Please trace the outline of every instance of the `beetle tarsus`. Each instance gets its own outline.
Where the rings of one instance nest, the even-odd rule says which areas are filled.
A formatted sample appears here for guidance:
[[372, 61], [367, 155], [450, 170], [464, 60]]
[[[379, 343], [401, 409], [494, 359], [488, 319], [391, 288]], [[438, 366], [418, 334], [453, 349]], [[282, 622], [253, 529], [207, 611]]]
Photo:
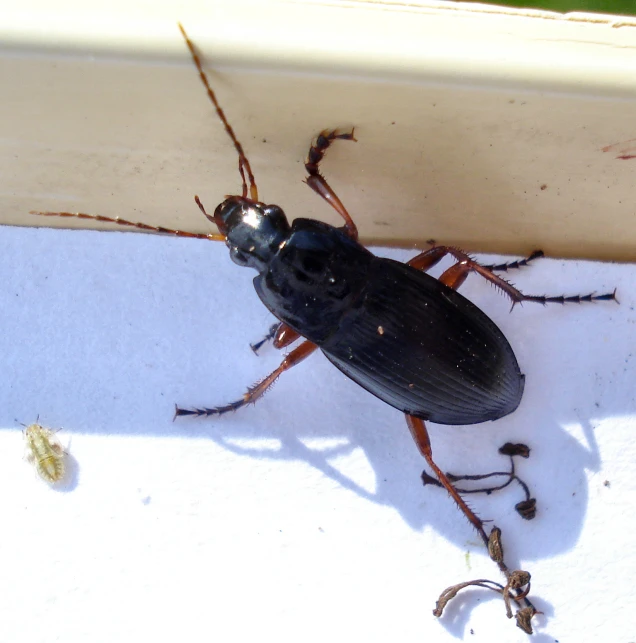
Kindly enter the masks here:
[[522, 260], [518, 260], [511, 262], [499, 264], [487, 265], [481, 264], [486, 269], [492, 271], [501, 271], [506, 272], [509, 270], [519, 269], [528, 266], [533, 260], [544, 257], [544, 254], [542, 250], [537, 250], [533, 252], [526, 258]]
[[223, 415], [227, 413], [235, 411], [251, 401], [244, 399], [235, 401], [222, 406], [209, 408], [203, 408], [183, 409], [177, 406], [175, 408], [175, 413], [174, 418], [181, 416], [206, 417], [217, 416]]
[[563, 296], [540, 296], [524, 295], [520, 293], [521, 297], [513, 300], [513, 305], [527, 301], [538, 303], [544, 305], [551, 303], [561, 304], [572, 303], [578, 304], [585, 303], [591, 303], [597, 301], [614, 301], [618, 302], [615, 289], [612, 293], [608, 293], [601, 295], [597, 295], [593, 293], [583, 295]]
[[355, 141], [354, 132], [354, 127], [348, 132], [342, 132], [337, 129], [322, 131], [311, 146], [305, 164], [305, 168], [309, 175], [306, 182], [315, 192], [335, 209], [345, 221], [344, 230], [352, 239], [357, 240], [358, 236], [357, 227], [345, 207], [320, 172], [319, 166], [328, 148], [336, 139]]
[[262, 339], [257, 342], [250, 344], [250, 347], [255, 354], [258, 355], [258, 352], [262, 346], [275, 338], [280, 325], [279, 321], [271, 325], [266, 335]]
[[181, 409], [177, 407], [175, 417], [185, 415], [201, 417], [219, 416], [229, 412], [234, 411], [248, 404], [256, 402], [271, 387], [281, 374], [296, 365], [314, 352], [318, 347], [310, 341], [305, 341], [291, 351], [282, 361], [278, 368], [269, 375], [247, 391], [240, 400], [221, 406], [207, 408]]
[[334, 141], [338, 139], [357, 142], [354, 136], [354, 127], [348, 132], [343, 132], [338, 129], [328, 129], [322, 130], [310, 147], [306, 162], [305, 167], [309, 175], [315, 175], [320, 174], [319, 169], [319, 164], [322, 161], [327, 150]]
[[620, 303], [616, 296], [617, 288], [615, 288], [613, 292], [602, 295], [597, 296], [595, 297], [595, 301], [614, 301], [618, 304]]

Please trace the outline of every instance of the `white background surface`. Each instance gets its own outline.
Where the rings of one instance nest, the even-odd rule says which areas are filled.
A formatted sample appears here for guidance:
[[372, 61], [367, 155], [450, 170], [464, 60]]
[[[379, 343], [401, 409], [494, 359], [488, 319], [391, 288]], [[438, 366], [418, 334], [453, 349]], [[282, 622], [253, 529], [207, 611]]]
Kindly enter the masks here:
[[[231, 264], [224, 245], [138, 234], [0, 228], [0, 352], [4, 372], [0, 386], [0, 579], [0, 642], [225, 641], [524, 641], [526, 636], [505, 618], [502, 601], [483, 590], [469, 590], [439, 621], [430, 614], [439, 593], [450, 584], [481, 577], [501, 580], [470, 527], [441, 490], [420, 485], [423, 463], [400, 415], [351, 383], [318, 353], [286, 375], [257, 405], [213, 421], [172, 420], [174, 405], [212, 405], [232, 400], [276, 366], [281, 356], [270, 346], [256, 358], [248, 345], [262, 336], [272, 321], [251, 288], [252, 271]], [[429, 426], [436, 460], [444, 470], [479, 473], [508, 466], [495, 450], [506, 441], [524, 441], [532, 447], [531, 457], [517, 468], [538, 499], [537, 519], [523, 522], [512, 508], [523, 497], [518, 487], [490, 497], [472, 497], [472, 506], [503, 529], [508, 560], [533, 574], [533, 601], [546, 615], [537, 619], [535, 641], [636, 641], [629, 582], [636, 572], [633, 463], [636, 459], [635, 349], [636, 345], [636, 267], [542, 260], [511, 277], [526, 292], [560, 294], [617, 291], [621, 304], [518, 307], [509, 315], [509, 303], [484, 281], [471, 276], [462, 291], [487, 311], [509, 337], [528, 380], [519, 411], [501, 420], [475, 427]], [[24, 460], [20, 422], [32, 423], [38, 414], [43, 425], [64, 428], [58, 435], [70, 454], [70, 478], [58, 489], [50, 489]], [[414, 253], [390, 251], [391, 256], [408, 257]]]

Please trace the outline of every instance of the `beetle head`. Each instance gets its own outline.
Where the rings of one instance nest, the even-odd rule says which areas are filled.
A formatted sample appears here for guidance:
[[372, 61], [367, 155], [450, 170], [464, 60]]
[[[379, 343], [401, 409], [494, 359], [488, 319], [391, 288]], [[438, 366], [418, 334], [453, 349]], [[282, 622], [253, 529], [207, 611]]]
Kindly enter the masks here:
[[288, 236], [290, 227], [282, 209], [275, 205], [268, 205], [242, 196], [230, 196], [215, 209], [214, 217], [209, 217], [218, 227], [220, 232], [226, 236], [226, 243], [230, 250], [231, 259], [238, 265], [251, 267], [261, 272], [270, 261], [277, 251], [280, 245]]

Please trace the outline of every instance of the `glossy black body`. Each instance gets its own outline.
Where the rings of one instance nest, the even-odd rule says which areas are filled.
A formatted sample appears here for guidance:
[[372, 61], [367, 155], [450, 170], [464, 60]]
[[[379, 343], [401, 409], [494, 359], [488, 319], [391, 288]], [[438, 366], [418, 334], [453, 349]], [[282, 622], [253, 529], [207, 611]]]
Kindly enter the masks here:
[[386, 403], [405, 413], [441, 424], [474, 424], [503, 417], [516, 409], [523, 393], [524, 380], [511, 347], [501, 331], [481, 310], [460, 294], [424, 272], [393, 260], [377, 257], [340, 229], [315, 220], [296, 219], [290, 227], [280, 209], [238, 197], [231, 197], [217, 208], [216, 217], [223, 222], [232, 259], [238, 264], [255, 268], [259, 273], [254, 280], [255, 289], [265, 305], [278, 319], [321, 348], [329, 360], [346, 375]]

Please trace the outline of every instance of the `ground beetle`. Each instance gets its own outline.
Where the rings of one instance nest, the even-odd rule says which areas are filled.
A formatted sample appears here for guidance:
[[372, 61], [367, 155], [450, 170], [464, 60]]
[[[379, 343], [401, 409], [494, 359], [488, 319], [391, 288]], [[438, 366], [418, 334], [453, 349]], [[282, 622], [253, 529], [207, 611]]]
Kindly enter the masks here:
[[[278, 368], [236, 402], [214, 408], [186, 409], [176, 407], [175, 416], [217, 416], [258, 400], [277, 378], [319, 348], [338, 369], [368, 391], [405, 414], [408, 427], [423, 457], [488, 547], [489, 553], [506, 577], [506, 585], [481, 580], [458, 584], [443, 591], [434, 614], [440, 615], [446, 603], [463, 588], [472, 585], [495, 590], [503, 596], [509, 618], [511, 599], [524, 606], [517, 612], [517, 625], [531, 633], [530, 619], [537, 611], [527, 598], [530, 574], [507, 569], [497, 527], [487, 534], [482, 520], [469, 508], [449, 479], [434, 462], [425, 421], [458, 426], [496, 420], [513, 412], [520, 403], [525, 382], [511, 346], [497, 326], [480, 309], [456, 291], [473, 271], [500, 288], [513, 302], [560, 303], [615, 299], [615, 293], [597, 296], [551, 297], [525, 295], [493, 272], [521, 266], [543, 254], [538, 250], [525, 260], [496, 266], [484, 266], [456, 247], [435, 245], [404, 264], [374, 255], [359, 243], [357, 228], [341, 201], [318, 170], [327, 148], [337, 139], [355, 140], [353, 131], [324, 130], [311, 146], [305, 166], [308, 173], [306, 183], [336, 210], [345, 223], [339, 228], [311, 219], [295, 219], [290, 225], [281, 207], [261, 203], [251, 166], [209, 84], [193, 44], [179, 24], [207, 93], [238, 153], [243, 194], [227, 197], [210, 216], [198, 198], [194, 199], [205, 216], [216, 225], [220, 234], [197, 234], [106, 217], [74, 213], [40, 212], [34, 214], [86, 218], [180, 236], [226, 241], [233, 262], [257, 270], [254, 285], [259, 298], [281, 323], [271, 335], [277, 348], [283, 348], [304, 337], [304, 341], [287, 355]], [[436, 279], [424, 272], [450, 254], [457, 262]], [[501, 452], [511, 456], [523, 453], [523, 445], [505, 445]], [[454, 482], [463, 476], [451, 476]]]

